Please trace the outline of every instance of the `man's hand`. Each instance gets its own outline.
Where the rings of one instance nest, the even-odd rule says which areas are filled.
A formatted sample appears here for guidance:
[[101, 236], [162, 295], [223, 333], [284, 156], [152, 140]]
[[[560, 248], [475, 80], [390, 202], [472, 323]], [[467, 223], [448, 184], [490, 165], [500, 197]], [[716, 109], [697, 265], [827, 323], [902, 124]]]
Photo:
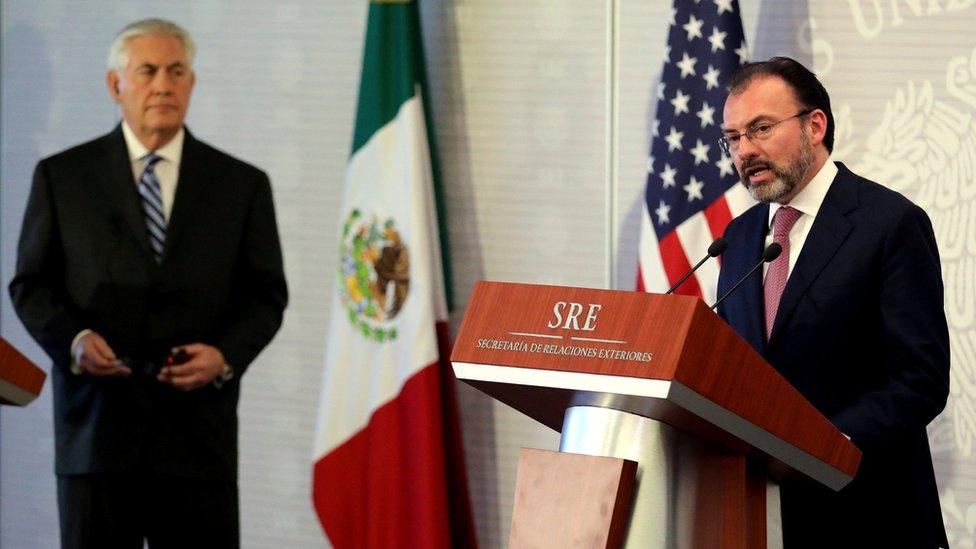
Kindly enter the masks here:
[[72, 351], [72, 358], [82, 372], [101, 377], [126, 377], [131, 375], [131, 370], [122, 363], [116, 356], [114, 352], [102, 336], [95, 332], [90, 332], [79, 339]]
[[178, 389], [186, 391], [200, 388], [208, 385], [222, 372], [225, 361], [223, 355], [217, 348], [201, 343], [192, 343], [172, 350], [174, 354], [181, 349], [189, 356], [189, 360], [182, 364], [163, 367], [157, 377], [159, 381], [170, 384]]

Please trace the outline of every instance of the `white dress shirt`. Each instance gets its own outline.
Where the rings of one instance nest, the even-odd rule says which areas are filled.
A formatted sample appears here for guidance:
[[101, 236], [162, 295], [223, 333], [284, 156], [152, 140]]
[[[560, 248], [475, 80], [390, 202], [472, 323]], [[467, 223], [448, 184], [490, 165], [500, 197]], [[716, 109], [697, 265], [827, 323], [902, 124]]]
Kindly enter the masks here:
[[[837, 165], [829, 158], [818, 172], [804, 188], [787, 205], [800, 211], [801, 215], [791, 229], [789, 235], [789, 272], [791, 273], [825, 197], [838, 171]], [[773, 242], [774, 236], [773, 227], [774, 217], [779, 208], [783, 206], [777, 203], [771, 203], [769, 209], [768, 230], [765, 242], [765, 247]], [[764, 279], [768, 269], [769, 263], [765, 263], [763, 271]]]
[[165, 221], [169, 221], [175, 196], [185, 134], [183, 127], [167, 144], [155, 151], [149, 151], [138, 139], [127, 123], [123, 121], [122, 128], [133, 174], [133, 181], [137, 187], [146, 162], [145, 157], [149, 152], [153, 152], [163, 159], [156, 164], [154, 172], [160, 184]]

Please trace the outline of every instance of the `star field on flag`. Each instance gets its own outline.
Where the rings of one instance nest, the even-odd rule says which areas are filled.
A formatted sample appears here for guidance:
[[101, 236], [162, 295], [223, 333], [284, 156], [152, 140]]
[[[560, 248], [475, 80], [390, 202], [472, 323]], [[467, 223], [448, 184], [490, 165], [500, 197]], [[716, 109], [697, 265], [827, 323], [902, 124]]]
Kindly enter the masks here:
[[[646, 200], [638, 286], [642, 290], [663, 292], [702, 256], [713, 239], [721, 235], [730, 219], [751, 205], [747, 192], [740, 184], [730, 158], [724, 155], [717, 142], [722, 134], [720, 123], [730, 77], [746, 60], [748, 55], [737, 0], [676, 0], [672, 12], [662, 76], [656, 91], [656, 119], [652, 127], [645, 196]], [[714, 264], [683, 286], [679, 293], [713, 297], [718, 267]]]

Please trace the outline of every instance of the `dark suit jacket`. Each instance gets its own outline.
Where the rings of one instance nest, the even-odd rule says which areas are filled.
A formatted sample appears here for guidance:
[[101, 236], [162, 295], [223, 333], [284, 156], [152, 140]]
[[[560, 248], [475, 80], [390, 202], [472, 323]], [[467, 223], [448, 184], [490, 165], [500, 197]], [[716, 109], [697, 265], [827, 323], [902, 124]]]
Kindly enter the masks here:
[[[54, 394], [57, 474], [75, 474], [143, 470], [166, 474], [237, 480], [237, 405], [241, 375], [279, 328], [287, 294], [269, 179], [263, 172], [186, 134], [162, 263], [158, 265], [153, 259], [121, 126], [111, 133], [38, 162], [20, 236], [16, 274], [9, 287], [15, 309], [30, 333], [53, 359], [52, 378]], [[104, 336], [117, 355], [134, 363], [161, 359], [173, 345], [201, 342], [218, 347], [234, 370], [235, 378], [220, 389], [211, 386], [184, 393], [138, 373], [126, 379], [106, 379], [70, 373], [70, 343], [86, 327]]]
[[[938, 251], [930, 221], [924, 211], [894, 191], [860, 177], [838, 163], [839, 171], [816, 217], [784, 291], [769, 342], [765, 338], [762, 280], [758, 273], [721, 304], [720, 315], [865, 453], [854, 482], [836, 494], [809, 481], [795, 479], [782, 485], [783, 527], [787, 547], [809, 546], [932, 547], [947, 545], [925, 427], [944, 408], [949, 388], [949, 343]], [[759, 261], [767, 231], [768, 205], [759, 204], [732, 221], [725, 232], [730, 246], [723, 257], [718, 291], [719, 296]]]

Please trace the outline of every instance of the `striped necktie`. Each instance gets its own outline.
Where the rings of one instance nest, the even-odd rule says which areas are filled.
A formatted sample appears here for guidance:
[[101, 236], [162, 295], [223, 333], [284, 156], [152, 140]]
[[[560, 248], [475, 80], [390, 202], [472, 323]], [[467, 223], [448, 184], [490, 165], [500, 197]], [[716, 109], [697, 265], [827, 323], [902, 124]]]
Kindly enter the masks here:
[[160, 183], [154, 171], [155, 167], [163, 158], [150, 151], [144, 158], [145, 165], [139, 180], [139, 193], [141, 197], [143, 210], [150, 243], [156, 263], [161, 264], [166, 236], [166, 222], [163, 207]]
[[782, 246], [782, 253], [771, 263], [767, 273], [764, 285], [765, 312], [767, 341], [771, 334], [782, 295], [789, 276], [789, 269], [790, 247], [789, 234], [793, 226], [802, 214], [799, 210], [788, 206], [780, 207], [774, 217], [774, 241]]

